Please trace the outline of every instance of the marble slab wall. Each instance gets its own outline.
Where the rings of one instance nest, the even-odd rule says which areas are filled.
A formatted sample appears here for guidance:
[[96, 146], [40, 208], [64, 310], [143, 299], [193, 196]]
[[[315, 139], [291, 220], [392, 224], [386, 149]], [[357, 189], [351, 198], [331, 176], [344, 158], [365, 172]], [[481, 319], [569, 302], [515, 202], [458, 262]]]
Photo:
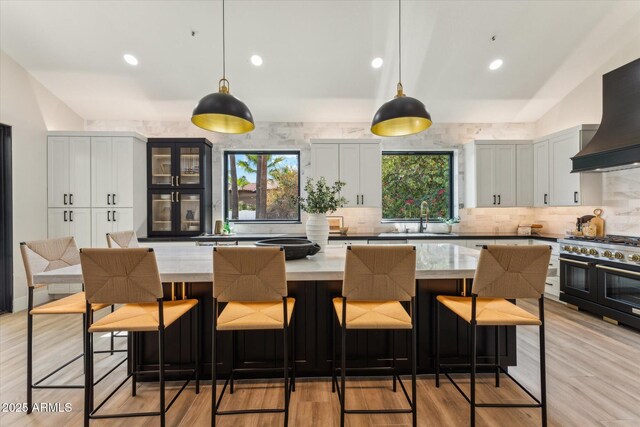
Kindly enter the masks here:
[[[149, 137], [204, 137], [213, 142], [213, 190], [214, 218], [222, 218], [222, 152], [229, 149], [269, 149], [300, 150], [302, 183], [310, 173], [310, 139], [369, 139], [375, 137], [369, 132], [369, 123], [314, 123], [258, 122], [255, 131], [248, 134], [228, 136], [205, 131], [194, 126], [188, 121], [111, 121], [87, 120], [86, 131], [134, 131]], [[576, 217], [592, 213], [596, 207], [571, 207], [567, 208], [493, 208], [459, 209], [461, 223], [455, 226], [454, 230], [474, 232], [511, 232], [517, 229], [518, 224], [535, 222], [543, 224], [545, 233], [562, 233], [574, 227]], [[534, 123], [498, 123], [490, 124], [436, 123], [428, 130], [420, 134], [407, 137], [382, 139], [382, 150], [427, 149], [450, 149], [457, 153], [463, 145], [477, 139], [532, 139], [534, 132]], [[640, 168], [623, 171], [605, 173], [604, 186], [603, 208], [608, 233], [640, 235]], [[394, 229], [394, 224], [381, 224], [381, 210], [372, 208], [343, 208], [334, 214], [344, 216], [344, 223], [350, 227], [350, 232], [379, 232]], [[240, 232], [304, 232], [304, 225], [261, 224], [257, 225], [237, 225], [236, 230]], [[457, 156], [457, 172], [454, 186], [458, 201], [464, 200], [464, 188], [465, 170], [462, 156]]]

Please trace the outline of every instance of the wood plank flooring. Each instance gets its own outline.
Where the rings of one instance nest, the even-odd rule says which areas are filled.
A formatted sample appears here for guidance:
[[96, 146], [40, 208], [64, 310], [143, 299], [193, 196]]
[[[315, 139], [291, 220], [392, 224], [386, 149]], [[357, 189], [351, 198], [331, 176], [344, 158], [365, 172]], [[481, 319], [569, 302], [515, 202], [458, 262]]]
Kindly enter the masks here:
[[[592, 315], [572, 310], [559, 303], [550, 301], [546, 304], [549, 424], [553, 426], [640, 426], [640, 333], [626, 327], [611, 325]], [[26, 394], [26, 312], [0, 316], [0, 403], [24, 402]], [[80, 352], [82, 345], [80, 316], [38, 316], [35, 321], [35, 378]], [[420, 426], [468, 426], [469, 406], [446, 379], [437, 390], [432, 376], [425, 376], [418, 379], [418, 411]], [[325, 379], [299, 380], [290, 406], [290, 425], [295, 426], [337, 426], [339, 422], [339, 407], [336, 395], [331, 393], [330, 381]], [[34, 390], [34, 402], [72, 404], [71, 412], [22, 414], [0, 412], [0, 426], [82, 426], [83, 390]], [[392, 393], [389, 381], [364, 379], [348, 381], [347, 401], [350, 408], [375, 408], [384, 405], [399, 408], [406, 404], [401, 392]], [[199, 395], [189, 386], [168, 413], [167, 424], [171, 426], [205, 426], [210, 424], [211, 386], [205, 384]], [[224, 409], [252, 406], [272, 407], [283, 403], [281, 382], [266, 381], [262, 382], [239, 382], [234, 396], [225, 395]], [[521, 327], [518, 332], [519, 366], [512, 369], [513, 375], [537, 395], [539, 388], [537, 328]], [[478, 426], [540, 426], [540, 411], [536, 409], [477, 409]], [[156, 410], [158, 402], [158, 388], [152, 384], [140, 384], [136, 398], [130, 397], [130, 387], [125, 386], [104, 409], [122, 412]], [[479, 401], [522, 401], [524, 395], [505, 378], [498, 390], [492, 384], [492, 377], [484, 377], [478, 389]], [[347, 426], [411, 425], [410, 415], [346, 415]], [[279, 414], [218, 417], [219, 426], [262, 426], [281, 425], [283, 416]], [[93, 426], [159, 426], [158, 418], [135, 418], [92, 421]], [[97, 387], [97, 403], [122, 379], [124, 366]], [[83, 383], [82, 364], [79, 360], [55, 380]], [[96, 374], [103, 372], [123, 355], [109, 356], [96, 356]], [[107, 336], [96, 339], [96, 349], [108, 347]], [[170, 383], [167, 394], [169, 400], [177, 388], [178, 384]], [[523, 308], [534, 311], [534, 304], [522, 303]], [[465, 386], [469, 381], [459, 377]]]

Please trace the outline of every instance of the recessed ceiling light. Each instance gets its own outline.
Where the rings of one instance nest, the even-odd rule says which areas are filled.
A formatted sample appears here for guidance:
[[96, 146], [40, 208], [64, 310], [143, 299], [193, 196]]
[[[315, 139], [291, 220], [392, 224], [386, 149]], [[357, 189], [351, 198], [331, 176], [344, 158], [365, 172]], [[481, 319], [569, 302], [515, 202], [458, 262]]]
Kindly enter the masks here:
[[252, 55], [250, 59], [251, 63], [255, 66], [260, 66], [263, 64], [263, 60], [261, 56], [257, 55]]
[[503, 60], [501, 59], [496, 59], [490, 63], [489, 68], [490, 70], [494, 71], [500, 68], [503, 64]]
[[380, 68], [383, 64], [383, 59], [379, 57], [375, 57], [371, 62], [371, 66], [376, 69]]
[[130, 54], [125, 54], [123, 57], [126, 62], [131, 65], [134, 66], [138, 65], [138, 59], [134, 56]]

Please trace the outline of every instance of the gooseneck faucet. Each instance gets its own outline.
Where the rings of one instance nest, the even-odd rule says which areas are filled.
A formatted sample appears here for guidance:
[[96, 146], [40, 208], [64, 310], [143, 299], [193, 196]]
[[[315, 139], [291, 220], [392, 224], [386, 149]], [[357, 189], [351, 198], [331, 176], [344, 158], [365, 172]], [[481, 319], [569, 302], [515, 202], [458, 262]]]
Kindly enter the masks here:
[[[426, 231], [426, 226], [428, 222], [429, 209], [427, 201], [423, 201], [420, 205], [419, 226], [419, 233], [422, 233]], [[424, 219], [424, 225], [423, 222], [423, 217]]]

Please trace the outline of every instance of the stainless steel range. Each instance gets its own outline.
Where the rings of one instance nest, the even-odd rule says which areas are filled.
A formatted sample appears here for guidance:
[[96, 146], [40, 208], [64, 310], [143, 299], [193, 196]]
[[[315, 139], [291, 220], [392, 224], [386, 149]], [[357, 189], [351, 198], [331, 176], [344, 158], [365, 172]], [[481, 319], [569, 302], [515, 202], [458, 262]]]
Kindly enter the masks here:
[[569, 237], [558, 240], [560, 247], [560, 299], [577, 307], [599, 314], [607, 320], [614, 321], [640, 328], [640, 237], [610, 235], [602, 238]]

